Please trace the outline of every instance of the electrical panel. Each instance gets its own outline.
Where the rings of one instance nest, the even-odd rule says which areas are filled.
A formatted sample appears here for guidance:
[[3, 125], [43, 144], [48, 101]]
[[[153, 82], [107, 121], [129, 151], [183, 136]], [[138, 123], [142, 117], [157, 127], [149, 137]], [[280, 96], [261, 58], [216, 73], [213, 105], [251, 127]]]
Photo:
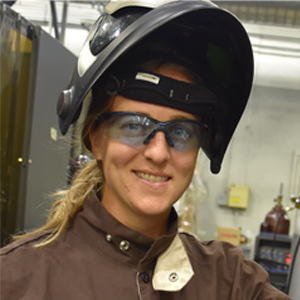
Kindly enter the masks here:
[[238, 185], [232, 184], [230, 188], [229, 194], [228, 205], [229, 207], [236, 208], [246, 209], [248, 205], [248, 202], [250, 190], [248, 185]]

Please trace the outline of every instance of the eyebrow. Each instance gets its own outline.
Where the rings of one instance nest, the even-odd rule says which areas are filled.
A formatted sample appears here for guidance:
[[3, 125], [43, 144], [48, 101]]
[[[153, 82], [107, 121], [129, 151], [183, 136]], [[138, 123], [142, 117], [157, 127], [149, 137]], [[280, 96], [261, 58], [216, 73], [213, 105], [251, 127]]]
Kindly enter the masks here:
[[[194, 120], [199, 121], [199, 120], [196, 116], [196, 119], [191, 119], [186, 116], [182, 115], [174, 115], [176, 116], [172, 116], [172, 118], [166, 121], [175, 120]], [[138, 112], [133, 112], [135, 113], [147, 116], [147, 117], [155, 119], [155, 118], [148, 114], [149, 113], [142, 112], [136, 111]]]

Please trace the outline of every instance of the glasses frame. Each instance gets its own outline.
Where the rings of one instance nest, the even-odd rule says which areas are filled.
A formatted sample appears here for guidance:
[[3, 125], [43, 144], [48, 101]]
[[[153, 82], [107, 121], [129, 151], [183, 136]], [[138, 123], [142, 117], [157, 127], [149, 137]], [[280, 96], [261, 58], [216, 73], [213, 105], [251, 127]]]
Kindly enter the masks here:
[[[108, 121], [116, 117], [129, 115], [142, 117], [150, 120], [156, 124], [157, 128], [152, 131], [145, 139], [142, 144], [147, 144], [155, 135], [158, 131], [160, 131], [164, 132], [166, 139], [167, 143], [176, 150], [174, 143], [173, 142], [167, 130], [166, 129], [169, 125], [174, 123], [175, 122], [184, 122], [197, 124], [199, 126], [201, 134], [203, 133], [204, 137], [199, 147], [197, 148], [201, 148], [205, 142], [206, 137], [208, 130], [208, 126], [204, 123], [200, 121], [188, 119], [178, 119], [162, 122], [143, 114], [132, 112], [122, 111], [119, 111], [115, 112], [107, 112], [96, 118], [97, 121], [104, 120], [104, 121]], [[177, 150], [179, 152], [183, 152], [188, 151], [193, 149], [188, 149], [190, 150], [181, 151]]]

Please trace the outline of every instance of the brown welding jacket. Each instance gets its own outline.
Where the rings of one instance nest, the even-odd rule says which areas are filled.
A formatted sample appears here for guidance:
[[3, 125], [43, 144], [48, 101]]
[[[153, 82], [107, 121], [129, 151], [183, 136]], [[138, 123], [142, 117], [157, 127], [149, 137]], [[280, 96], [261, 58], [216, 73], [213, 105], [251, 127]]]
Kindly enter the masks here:
[[168, 233], [154, 240], [128, 228], [112, 217], [105, 209], [95, 194], [91, 193], [84, 202], [83, 209], [76, 217], [71, 228], [65, 231], [55, 242], [40, 248], [32, 248], [33, 245], [43, 240], [49, 232], [44, 232], [16, 242], [1, 249], [1, 300], [68, 300], [159, 300], [238, 300], [291, 299], [271, 286], [268, 282], [268, 275], [259, 265], [252, 261], [245, 260], [240, 249], [227, 243], [213, 241], [207, 242], [200, 242], [191, 235], [177, 232], [177, 216], [174, 209], [171, 214]]

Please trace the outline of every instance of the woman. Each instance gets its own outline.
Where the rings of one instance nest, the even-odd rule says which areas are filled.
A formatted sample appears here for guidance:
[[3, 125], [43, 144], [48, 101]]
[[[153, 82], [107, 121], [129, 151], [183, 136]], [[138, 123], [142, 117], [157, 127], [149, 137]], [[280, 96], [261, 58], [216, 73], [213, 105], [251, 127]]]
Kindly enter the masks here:
[[[173, 206], [191, 182], [199, 148], [203, 148], [212, 161], [212, 170], [217, 172], [229, 134], [220, 128], [226, 114], [226, 98], [206, 74], [207, 69], [204, 63], [195, 67], [195, 60], [185, 53], [186, 48], [171, 43], [161, 28], [158, 32], [151, 33], [118, 56], [102, 73], [98, 70], [83, 90], [92, 89], [92, 98], [82, 131], [82, 138], [86, 148], [92, 152], [95, 159], [78, 173], [69, 190], [64, 192], [51, 210], [49, 220], [45, 226], [2, 249], [2, 299], [291, 299], [268, 284], [268, 275], [255, 262], [244, 260], [240, 249], [229, 244], [213, 241], [201, 243], [192, 236], [177, 232], [177, 216]], [[60, 125], [63, 133], [78, 114], [80, 104], [66, 101], [68, 97], [73, 96], [70, 84], [69, 92], [65, 92], [59, 102]], [[214, 149], [218, 149], [218, 138], [224, 142], [217, 155]], [[165, 9], [164, 5], [152, 10], [160, 13]], [[87, 70], [79, 71], [83, 78]], [[93, 43], [90, 39], [89, 47], [93, 48]], [[182, 8], [175, 3], [174, 8]], [[200, 11], [199, 7], [190, 11]], [[168, 11], [173, 8], [167, 4]], [[223, 131], [223, 137], [217, 137]], [[229, 95], [230, 88], [225, 89]], [[229, 128], [233, 123], [228, 122]]]

